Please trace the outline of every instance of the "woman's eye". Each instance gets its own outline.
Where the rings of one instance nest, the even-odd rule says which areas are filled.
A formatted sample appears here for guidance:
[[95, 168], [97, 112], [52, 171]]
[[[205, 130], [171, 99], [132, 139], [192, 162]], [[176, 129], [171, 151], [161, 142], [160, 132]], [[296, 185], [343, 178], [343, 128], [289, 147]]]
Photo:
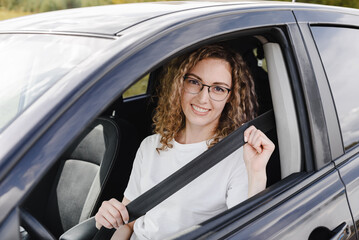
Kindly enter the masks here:
[[188, 82], [191, 84], [196, 85], [200, 85], [199, 81], [195, 79], [188, 79]]
[[220, 86], [213, 86], [213, 90], [218, 93], [224, 93], [225, 92], [225, 88], [224, 88]]

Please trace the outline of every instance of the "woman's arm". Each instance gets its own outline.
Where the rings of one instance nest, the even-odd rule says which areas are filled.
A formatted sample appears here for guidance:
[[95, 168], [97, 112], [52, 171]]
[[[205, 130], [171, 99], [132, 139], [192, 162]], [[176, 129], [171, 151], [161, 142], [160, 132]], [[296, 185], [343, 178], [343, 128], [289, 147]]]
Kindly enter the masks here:
[[130, 239], [131, 236], [133, 232], [133, 226], [135, 222], [136, 221], [134, 221], [127, 224], [121, 226], [116, 230], [114, 234], [111, 238], [111, 240], [126, 240]]
[[266, 185], [267, 178], [266, 173], [266, 166], [270, 157], [274, 150], [275, 146], [271, 140], [262, 132], [251, 125], [244, 133], [244, 140], [248, 143], [244, 145], [244, 160], [246, 165], [248, 176], [248, 197], [251, 197], [256, 194], [265, 189]]

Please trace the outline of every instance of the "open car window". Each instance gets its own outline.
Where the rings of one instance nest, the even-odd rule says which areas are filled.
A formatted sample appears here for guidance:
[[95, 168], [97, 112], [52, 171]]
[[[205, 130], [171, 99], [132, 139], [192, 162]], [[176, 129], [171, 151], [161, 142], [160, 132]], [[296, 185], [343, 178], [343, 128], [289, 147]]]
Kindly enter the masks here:
[[[74, 162], [77, 158], [86, 158], [81, 152], [81, 146], [88, 147], [89, 141], [94, 141], [98, 143], [93, 154], [107, 153], [105, 149], [97, 149], [104, 144], [101, 139], [108, 137], [104, 131], [106, 121], [111, 122], [119, 128], [120, 132], [117, 136], [120, 142], [128, 141], [127, 147], [121, 146], [115, 156], [116, 160], [122, 156], [127, 162], [117, 160], [109, 164], [112, 171], [107, 177], [103, 191], [96, 194], [98, 198], [93, 204], [97, 206], [91, 210], [87, 209], [91, 204], [86, 201], [82, 203], [89, 206], [75, 213], [81, 221], [94, 214], [100, 203], [112, 197], [122, 199], [122, 194], [127, 184], [134, 156], [140, 141], [152, 132], [151, 119], [156, 103], [156, 89], [147, 89], [150, 87], [155, 88], [162, 74], [162, 66], [141, 79], [124, 93], [122, 98], [115, 101], [108, 109], [103, 112], [102, 116], [109, 119], [92, 125], [80, 138], [73, 143], [71, 148], [64, 154], [25, 203], [25, 208], [44, 222], [49, 216], [41, 217], [46, 213], [33, 202], [39, 201], [37, 194], [45, 192], [54, 198], [54, 194], [60, 196], [48, 201], [57, 201], [60, 209], [62, 202], [71, 201], [71, 195], [64, 198], [65, 194], [61, 188], [72, 185], [73, 178], [65, 176], [77, 166]], [[259, 104], [259, 114], [273, 108], [276, 116], [276, 128], [267, 134], [277, 146], [276, 151], [272, 156], [267, 167], [268, 179], [268, 187], [293, 173], [300, 172], [301, 161], [299, 132], [296, 120], [295, 106], [291, 93], [289, 79], [281, 50], [278, 43], [269, 42], [263, 37], [248, 37], [231, 40], [230, 44], [240, 52], [250, 69], [255, 81]], [[77, 222], [66, 217], [69, 213], [52, 211], [52, 218], [59, 219], [65, 218], [69, 225], [64, 225], [48, 222], [46, 227], [59, 236], [61, 232], [66, 231]], [[93, 166], [86, 170], [82, 167], [89, 177], [96, 179], [95, 174], [100, 167], [101, 163], [94, 160], [89, 160]], [[94, 193], [97, 187], [90, 184], [87, 188]], [[123, 156], [122, 149], [131, 153]], [[56, 193], [51, 193], [57, 185]], [[152, 95], [143, 95], [148, 92], [152, 92]], [[83, 199], [88, 198], [84, 191]], [[144, 96], [140, 98], [132, 98], [140, 95]], [[111, 138], [117, 138], [115, 133]]]

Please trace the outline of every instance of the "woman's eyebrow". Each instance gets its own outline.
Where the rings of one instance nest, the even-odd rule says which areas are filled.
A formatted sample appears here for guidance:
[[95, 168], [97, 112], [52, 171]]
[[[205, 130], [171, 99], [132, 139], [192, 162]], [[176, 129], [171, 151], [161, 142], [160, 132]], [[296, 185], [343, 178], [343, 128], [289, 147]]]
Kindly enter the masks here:
[[[203, 82], [203, 81], [200, 77], [195, 74], [191, 73], [185, 74], [188, 76], [192, 76], [199, 80]], [[211, 84], [214, 85], [224, 85], [228, 87], [229, 88], [231, 88], [229, 85], [223, 82], [215, 82]]]
[[193, 76], [199, 80], [203, 81], [200, 77], [192, 73], [188, 73], [185, 75], [189, 76], [189, 75]]
[[228, 87], [229, 88], [231, 88], [230, 85], [227, 84], [223, 82], [215, 82], [211, 85], [224, 85]]

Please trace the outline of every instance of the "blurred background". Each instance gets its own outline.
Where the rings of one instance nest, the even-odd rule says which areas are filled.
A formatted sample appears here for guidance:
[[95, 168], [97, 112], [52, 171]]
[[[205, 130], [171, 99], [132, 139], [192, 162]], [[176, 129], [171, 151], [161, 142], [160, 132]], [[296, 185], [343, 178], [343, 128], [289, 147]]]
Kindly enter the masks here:
[[[114, 4], [130, 3], [139, 2], [144, 2], [161, 1], [159, 0], [0, 0], [0, 20], [31, 14], [36, 13], [64, 9], [82, 7], [101, 5]], [[311, 3], [331, 5], [349, 7], [355, 8], [359, 8], [359, 1], [355, 0], [296, 0], [296, 2]], [[281, 0], [284, 1], [290, 2], [293, 0]]]

